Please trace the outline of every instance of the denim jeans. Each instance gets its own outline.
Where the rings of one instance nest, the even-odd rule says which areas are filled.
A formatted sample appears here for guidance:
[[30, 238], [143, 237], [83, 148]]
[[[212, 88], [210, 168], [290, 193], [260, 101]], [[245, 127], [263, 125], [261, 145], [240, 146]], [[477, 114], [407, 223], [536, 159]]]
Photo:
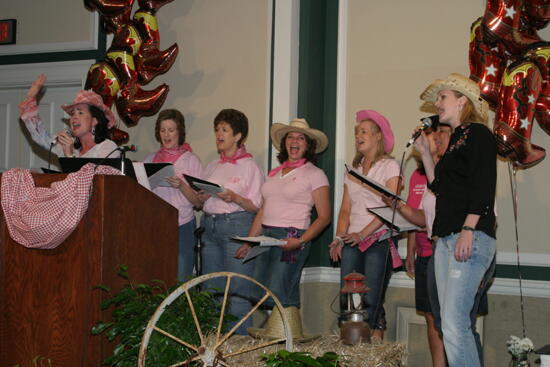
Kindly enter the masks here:
[[[252, 276], [254, 268], [254, 259], [243, 264], [241, 259], [235, 259], [235, 252], [242, 244], [229, 239], [233, 236], [247, 236], [255, 214], [241, 211], [228, 214], [203, 214], [202, 226], [205, 230], [202, 236], [202, 266], [203, 274], [226, 271]], [[251, 308], [251, 301], [254, 284], [241, 278], [232, 278], [229, 298], [228, 313], [236, 317], [238, 322]], [[224, 278], [217, 278], [206, 282], [207, 287], [219, 295], [223, 295], [225, 288]], [[239, 328], [236, 333], [242, 335], [247, 335], [246, 329], [252, 325], [252, 318], [248, 318]]]
[[480, 357], [471, 325], [471, 312], [474, 306], [479, 286], [493, 259], [496, 249], [496, 240], [481, 231], [475, 231], [473, 235], [472, 255], [467, 261], [457, 261], [454, 255], [456, 242], [460, 234], [453, 234], [439, 239], [436, 246], [434, 264], [437, 289], [440, 306], [442, 332], [448, 362], [450, 367], [476, 367], [481, 365]]
[[[257, 257], [254, 272], [254, 278], [269, 289], [270, 289], [285, 308], [292, 306], [300, 307], [300, 290], [299, 286], [302, 270], [309, 253], [310, 247], [310, 243], [306, 243], [303, 249], [297, 251], [296, 262], [292, 263], [281, 261], [283, 250], [278, 247], [272, 247], [268, 250]], [[285, 228], [263, 227], [263, 235], [279, 239], [283, 239], [288, 237], [288, 230]], [[264, 304], [269, 307], [273, 307], [274, 304], [270, 298]], [[299, 229], [296, 235], [298, 237], [306, 231]]]
[[[341, 263], [341, 288], [344, 284], [343, 278], [350, 273], [357, 272], [366, 276], [366, 280], [367, 286], [371, 289], [364, 295], [363, 302], [365, 303], [368, 316], [368, 324], [371, 330], [377, 329], [386, 330], [385, 310], [383, 306], [385, 295], [393, 269], [392, 268], [392, 260], [389, 248], [389, 240], [382, 240], [371, 245], [365, 252], [361, 252], [357, 246], [351, 246], [347, 245], [343, 247]], [[347, 295], [341, 295], [340, 302], [342, 311], [347, 309]]]
[[192, 220], [179, 226], [179, 236], [178, 241], [179, 245], [178, 258], [178, 280], [182, 281], [186, 281], [192, 276], [196, 258], [195, 248], [196, 244], [196, 238], [194, 234], [196, 227], [196, 221], [194, 217]]

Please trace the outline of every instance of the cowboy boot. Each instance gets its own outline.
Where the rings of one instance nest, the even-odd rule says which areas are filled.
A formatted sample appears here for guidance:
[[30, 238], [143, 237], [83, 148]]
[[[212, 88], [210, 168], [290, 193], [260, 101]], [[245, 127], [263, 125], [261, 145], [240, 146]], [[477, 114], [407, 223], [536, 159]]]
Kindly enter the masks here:
[[527, 52], [525, 56], [536, 64], [541, 72], [542, 80], [542, 89], [536, 104], [535, 117], [540, 127], [550, 136], [550, 67], [549, 63], [550, 47], [550, 43], [546, 42], [542, 42], [532, 46]]
[[136, 69], [138, 73], [140, 82], [145, 85], [155, 78], [158, 75], [164, 73], [169, 70], [175, 61], [178, 54], [178, 45], [174, 44], [164, 51], [159, 50], [160, 42], [160, 37], [156, 15], [150, 11], [140, 11], [134, 13], [134, 22], [141, 36], [143, 43], [141, 49], [136, 55]]
[[108, 107], [112, 107], [116, 95], [120, 89], [120, 84], [117, 76], [114, 70], [105, 62], [99, 62], [91, 66], [88, 72], [84, 89], [88, 90], [92, 90], [101, 96], [104, 102]]
[[503, 46], [499, 43], [492, 46], [485, 42], [481, 25], [481, 18], [478, 18], [472, 25], [470, 31], [469, 56], [470, 78], [476, 82], [480, 87], [482, 97], [488, 102], [492, 109], [496, 108], [498, 103], [501, 78], [506, 66], [506, 60]]
[[116, 99], [115, 104], [119, 115], [124, 122], [129, 126], [135, 126], [142, 116], [150, 116], [156, 114], [162, 106], [166, 98], [169, 91], [169, 87], [167, 84], [163, 84], [151, 91], [142, 90], [135, 82], [135, 84], [124, 89], [122, 89]]
[[130, 23], [130, 17], [134, 0], [85, 0], [85, 6], [91, 10], [97, 10], [102, 16], [104, 22], [105, 30], [109, 33], [115, 33], [117, 29], [129, 23]]
[[109, 131], [109, 139], [116, 143], [117, 145], [121, 145], [127, 143], [129, 140], [129, 134], [126, 132], [115, 127], [110, 130]]
[[541, 74], [535, 64], [529, 61], [522, 61], [511, 64], [506, 70], [503, 77], [500, 96], [500, 103], [495, 116], [494, 132], [497, 142], [497, 148], [500, 155], [513, 161], [514, 165], [524, 169], [535, 165], [544, 159], [545, 155], [544, 149], [531, 143], [530, 140], [536, 103], [541, 90]]
[[521, 54], [524, 48], [533, 43], [541, 40], [537, 35], [526, 31], [522, 28], [520, 23], [524, 0], [487, 0], [486, 7], [482, 21], [483, 25], [484, 37], [489, 43], [495, 43], [498, 41], [502, 41], [508, 51], [513, 55], [517, 55]]

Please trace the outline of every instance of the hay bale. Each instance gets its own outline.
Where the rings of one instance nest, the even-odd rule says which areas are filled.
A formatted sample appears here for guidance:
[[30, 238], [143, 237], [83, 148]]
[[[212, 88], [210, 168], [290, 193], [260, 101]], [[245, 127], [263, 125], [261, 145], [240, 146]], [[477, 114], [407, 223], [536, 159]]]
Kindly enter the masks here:
[[[294, 347], [294, 351], [307, 352], [311, 354], [314, 358], [322, 355], [327, 352], [334, 352], [343, 358], [341, 365], [349, 367], [400, 367], [405, 365], [405, 347], [401, 344], [386, 342], [363, 343], [351, 346], [343, 344], [338, 336], [334, 335], [320, 337], [306, 343], [295, 343]], [[230, 365], [244, 367], [261, 367], [265, 366], [265, 362], [261, 358], [262, 355], [272, 353], [284, 348], [284, 344], [277, 344], [232, 357], [227, 360]], [[264, 341], [247, 336], [233, 336], [222, 347], [224, 354], [253, 347], [253, 346], [262, 344]]]

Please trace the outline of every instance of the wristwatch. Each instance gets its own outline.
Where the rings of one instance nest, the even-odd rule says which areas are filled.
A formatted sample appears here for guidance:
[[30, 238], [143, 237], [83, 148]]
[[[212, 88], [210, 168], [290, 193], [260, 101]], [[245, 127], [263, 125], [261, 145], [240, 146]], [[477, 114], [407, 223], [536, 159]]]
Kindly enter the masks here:
[[465, 230], [474, 232], [475, 230], [476, 229], [470, 226], [464, 225], [463, 227], [462, 225], [462, 230]]

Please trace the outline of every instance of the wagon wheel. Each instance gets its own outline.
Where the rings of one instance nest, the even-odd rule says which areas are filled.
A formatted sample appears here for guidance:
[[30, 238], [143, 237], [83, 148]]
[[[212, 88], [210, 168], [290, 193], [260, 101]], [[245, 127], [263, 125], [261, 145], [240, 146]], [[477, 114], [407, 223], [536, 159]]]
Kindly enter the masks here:
[[[170, 367], [187, 366], [197, 361], [199, 366], [210, 367], [233, 367], [226, 359], [285, 341], [286, 350], [292, 351], [293, 347], [292, 336], [289, 323], [280, 302], [270, 290], [255, 280], [247, 276], [230, 272], [217, 272], [194, 278], [183, 284], [170, 294], [159, 306], [150, 320], [145, 330], [140, 347], [138, 363], [138, 367], [145, 367], [148, 348], [153, 331], [193, 351], [192, 355], [183, 361], [170, 365]], [[273, 340], [265, 341], [253, 346], [247, 346], [235, 351], [225, 352], [222, 347], [235, 332], [241, 324], [251, 317], [256, 310], [271, 297], [282, 318], [284, 333], [285, 337]], [[220, 315], [215, 332], [208, 335], [204, 334], [198, 319], [190, 292], [192, 288], [214, 278], [226, 278], [225, 286]], [[242, 319], [238, 320], [228, 333], [223, 334], [222, 329], [229, 293], [232, 278], [241, 278], [253, 283], [265, 292], [260, 299]], [[174, 301], [184, 294], [193, 318], [196, 330], [200, 339], [200, 345], [196, 345], [191, 342], [183, 340], [158, 327], [157, 324], [161, 316]]]

